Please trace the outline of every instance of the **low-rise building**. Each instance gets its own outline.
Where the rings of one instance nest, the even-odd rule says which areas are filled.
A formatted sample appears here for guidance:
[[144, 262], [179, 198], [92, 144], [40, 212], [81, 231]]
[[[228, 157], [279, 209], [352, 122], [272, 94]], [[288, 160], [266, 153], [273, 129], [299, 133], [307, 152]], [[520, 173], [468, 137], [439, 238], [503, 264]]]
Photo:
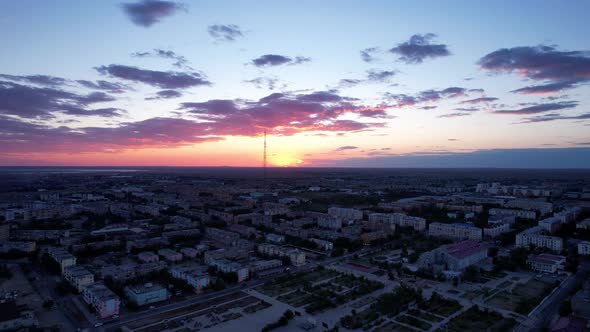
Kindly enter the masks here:
[[103, 318], [111, 317], [111, 316], [119, 314], [120, 303], [120, 299], [109, 289], [104, 285], [100, 283], [95, 283], [90, 285], [84, 289], [83, 296], [85, 302], [93, 306], [100, 317]]
[[482, 230], [485, 238], [494, 238], [504, 233], [510, 232], [511, 231], [510, 224], [504, 223], [500, 223], [496, 224], [490, 224]]
[[482, 241], [482, 230], [479, 228], [469, 224], [461, 223], [446, 224], [442, 223], [434, 222], [429, 225], [428, 234], [429, 236], [463, 240], [467, 239], [477, 241]]
[[199, 251], [193, 248], [190, 248], [186, 247], [188, 248], [183, 248], [180, 250], [182, 255], [185, 257], [190, 258], [196, 258], [199, 253]]
[[444, 245], [434, 250], [422, 254], [418, 260], [418, 266], [425, 268], [432, 268], [439, 271], [447, 270], [456, 271], [461, 271], [471, 265], [476, 264], [487, 258], [488, 247], [479, 242], [470, 240], [464, 241], [452, 244]]
[[543, 247], [548, 248], [556, 252], [560, 252], [563, 248], [563, 242], [562, 238], [543, 234], [544, 228], [541, 226], [537, 226], [525, 230], [522, 232], [516, 235], [516, 247], [529, 247], [532, 245], [536, 247]]
[[159, 260], [159, 256], [156, 254], [152, 252], [142, 252], [138, 254], [138, 258], [141, 262], [145, 263], [158, 262]]
[[151, 283], [147, 283], [143, 285], [139, 285], [129, 286], [125, 287], [124, 291], [127, 298], [138, 306], [142, 306], [148, 304], [164, 301], [168, 299], [170, 295], [166, 288], [158, 284]]
[[170, 262], [177, 262], [182, 260], [183, 258], [182, 254], [170, 249], [165, 248], [163, 249], [158, 250], [158, 255], [162, 256], [166, 260]]
[[550, 233], [553, 233], [557, 231], [561, 227], [562, 219], [559, 217], [551, 217], [539, 221], [538, 224], [540, 226], [546, 231]]
[[350, 220], [362, 220], [363, 216], [363, 212], [360, 210], [351, 208], [331, 207], [328, 210], [328, 214], [331, 216], [338, 218]]
[[275, 244], [281, 244], [285, 242], [285, 236], [277, 234], [272, 233], [268, 233], [265, 237], [266, 241]]
[[64, 269], [70, 266], [72, 266], [76, 264], [76, 257], [71, 254], [64, 249], [65, 248], [61, 248], [51, 247], [53, 248], [49, 248], [47, 252], [50, 257], [59, 264], [62, 273], [63, 273]]
[[270, 244], [259, 244], [257, 249], [259, 253], [270, 256], [287, 257], [290, 259], [291, 264], [298, 266], [305, 265], [306, 257], [304, 252], [297, 249], [286, 248]]
[[492, 216], [500, 214], [503, 215], [509, 215], [520, 218], [533, 220], [536, 219], [536, 214], [534, 211], [526, 210], [515, 209], [497, 208], [493, 208], [489, 210], [489, 215]]
[[170, 273], [174, 278], [182, 280], [194, 288], [195, 292], [200, 293], [204, 289], [209, 286], [211, 282], [211, 278], [208, 273], [206, 266], [188, 265], [182, 266], [175, 266], [169, 270]]
[[590, 255], [590, 241], [580, 241], [577, 246], [579, 256], [580, 255]]
[[94, 283], [94, 276], [92, 273], [82, 266], [75, 265], [73, 266], [66, 267], [62, 273], [62, 275], [77, 291], [82, 292], [85, 287]]
[[566, 258], [563, 256], [557, 255], [553, 255], [544, 253], [537, 255], [529, 255], [527, 259], [527, 266], [533, 270], [546, 273], [555, 273], [564, 269]]

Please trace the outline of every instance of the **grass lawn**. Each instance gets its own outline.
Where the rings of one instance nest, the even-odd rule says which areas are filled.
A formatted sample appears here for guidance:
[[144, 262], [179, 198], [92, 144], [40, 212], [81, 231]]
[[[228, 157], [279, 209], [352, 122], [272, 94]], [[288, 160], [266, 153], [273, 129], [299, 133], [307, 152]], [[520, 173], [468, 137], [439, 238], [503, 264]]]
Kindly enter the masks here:
[[442, 298], [441, 296], [435, 293], [428, 301], [423, 302], [418, 305], [420, 309], [442, 316], [446, 317], [454, 313], [462, 308], [461, 304], [455, 300]]
[[542, 301], [545, 296], [550, 292], [554, 285], [541, 281], [535, 280], [531, 280], [524, 284], [519, 284], [513, 288], [512, 293], [505, 290], [499, 292], [486, 302], [497, 307], [523, 314], [527, 314]]
[[513, 318], [505, 318], [493, 311], [479, 310], [474, 306], [451, 320], [448, 324], [446, 329], [440, 329], [444, 331], [459, 332], [475, 331], [498, 332], [510, 331], [516, 322]]
[[431, 314], [420, 310], [412, 309], [408, 311], [409, 315], [420, 318], [427, 321], [436, 322], [442, 321], [442, 319], [437, 316]]
[[271, 307], [272, 305], [266, 302], [262, 301], [260, 303], [247, 307], [243, 310], [246, 313], [251, 314], [264, 309]]
[[418, 328], [424, 330], [429, 330], [432, 326], [431, 324], [416, 318], [412, 316], [407, 315], [403, 315], [395, 318], [396, 321], [404, 323]]
[[377, 329], [374, 330], [374, 332], [415, 332], [415, 330], [413, 330], [404, 326], [390, 322]]

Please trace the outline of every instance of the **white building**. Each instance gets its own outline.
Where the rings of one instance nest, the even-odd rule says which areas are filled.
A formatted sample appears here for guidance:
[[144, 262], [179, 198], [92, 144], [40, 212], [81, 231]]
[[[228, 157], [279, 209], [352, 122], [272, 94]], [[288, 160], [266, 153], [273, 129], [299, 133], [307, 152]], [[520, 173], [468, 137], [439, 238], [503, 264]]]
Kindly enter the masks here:
[[532, 245], [536, 247], [545, 247], [557, 252], [563, 251], [563, 241], [561, 238], [542, 234], [545, 229], [541, 226], [536, 226], [523, 231], [516, 236], [516, 247], [529, 247]]
[[539, 221], [538, 224], [540, 226], [546, 231], [550, 233], [555, 233], [561, 226], [562, 219], [559, 217], [554, 217], [547, 218]]
[[463, 223], [459, 223], [447, 224], [434, 222], [429, 225], [428, 235], [435, 237], [442, 237], [454, 239], [464, 240], [469, 239], [467, 240], [482, 241], [482, 230], [472, 225]]
[[445, 270], [460, 271], [471, 265], [476, 264], [487, 258], [488, 247], [483, 244], [475, 241], [468, 240], [466, 241], [445, 245], [444, 245], [432, 251], [424, 253], [421, 255], [418, 261], [418, 266], [425, 268], [432, 268], [439, 271]]
[[369, 221], [372, 222], [391, 223], [397, 226], [402, 227], [411, 227], [417, 231], [421, 231], [425, 230], [426, 226], [426, 221], [424, 218], [409, 216], [405, 214], [401, 213], [374, 213], [369, 215]]
[[546, 273], [555, 273], [559, 271], [564, 269], [564, 266], [566, 259], [564, 256], [554, 255], [544, 253], [539, 255], [530, 255], [527, 259], [527, 266], [533, 270]]
[[330, 207], [328, 210], [328, 214], [335, 217], [344, 219], [353, 220], [362, 220], [363, 216], [363, 212], [361, 210], [350, 208]]
[[489, 214], [490, 216], [501, 215], [509, 215], [520, 218], [533, 220], [536, 219], [536, 213], [533, 211], [525, 210], [513, 209], [497, 208], [493, 208], [489, 210]]
[[482, 230], [485, 238], [494, 238], [500, 235], [501, 234], [506, 233], [511, 231], [510, 224], [506, 223], [499, 223], [495, 224], [490, 224]]
[[590, 241], [581, 241], [583, 242], [579, 242], [577, 246], [579, 255], [590, 255]]

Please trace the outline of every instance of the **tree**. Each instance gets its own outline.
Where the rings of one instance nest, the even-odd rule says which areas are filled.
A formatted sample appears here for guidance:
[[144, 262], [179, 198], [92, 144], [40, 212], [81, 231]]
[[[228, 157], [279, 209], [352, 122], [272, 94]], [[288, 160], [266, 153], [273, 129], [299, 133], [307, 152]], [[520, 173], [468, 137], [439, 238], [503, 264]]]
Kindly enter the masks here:
[[565, 317], [569, 316], [572, 312], [571, 300], [567, 299], [561, 305], [559, 309], [559, 314], [561, 317]]

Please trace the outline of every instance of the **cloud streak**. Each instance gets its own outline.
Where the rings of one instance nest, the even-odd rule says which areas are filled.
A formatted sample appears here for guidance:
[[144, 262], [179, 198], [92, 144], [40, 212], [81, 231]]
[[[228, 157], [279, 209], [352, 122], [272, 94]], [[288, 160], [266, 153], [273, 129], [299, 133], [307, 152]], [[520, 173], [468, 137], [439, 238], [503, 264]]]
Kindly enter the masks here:
[[168, 72], [143, 69], [131, 66], [111, 64], [107, 66], [101, 66], [95, 68], [99, 73], [113, 77], [134, 82], [138, 82], [165, 89], [179, 89], [200, 86], [207, 86], [211, 84], [203, 74], [196, 72], [180, 72], [166, 71]]
[[296, 65], [305, 63], [311, 61], [311, 58], [307, 57], [300, 56], [292, 57], [280, 55], [272, 54], [266, 54], [252, 60], [250, 63], [257, 67], [268, 67], [286, 65]]
[[215, 41], [220, 42], [232, 42], [239, 38], [243, 37], [244, 35], [239, 26], [232, 24], [216, 24], [208, 27], [208, 32], [210, 36], [214, 38]]

